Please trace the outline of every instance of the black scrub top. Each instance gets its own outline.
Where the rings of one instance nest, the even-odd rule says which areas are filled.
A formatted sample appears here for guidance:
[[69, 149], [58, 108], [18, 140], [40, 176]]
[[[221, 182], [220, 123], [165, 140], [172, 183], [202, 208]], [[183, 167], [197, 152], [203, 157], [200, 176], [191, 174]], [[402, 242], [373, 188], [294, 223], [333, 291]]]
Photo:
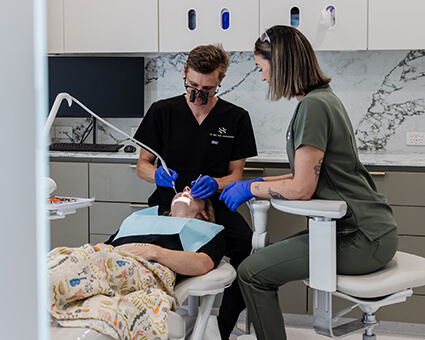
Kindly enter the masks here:
[[[160, 154], [169, 168], [177, 172], [176, 188], [179, 193], [201, 174], [219, 178], [228, 175], [229, 162], [257, 155], [254, 133], [248, 112], [241, 108], [220, 98], [208, 115], [200, 125], [187, 104], [184, 94], [175, 97], [159, 101], [151, 105], [134, 137]], [[149, 200], [149, 205], [169, 206], [174, 195], [173, 188], [158, 187]], [[217, 192], [212, 198], [213, 204], [219, 199]]]

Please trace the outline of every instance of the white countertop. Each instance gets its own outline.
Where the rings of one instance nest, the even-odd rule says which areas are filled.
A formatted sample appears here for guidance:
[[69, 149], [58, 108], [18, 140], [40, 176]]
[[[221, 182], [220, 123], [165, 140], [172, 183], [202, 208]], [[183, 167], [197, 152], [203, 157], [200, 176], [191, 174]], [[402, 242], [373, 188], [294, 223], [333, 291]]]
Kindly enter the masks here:
[[[359, 152], [360, 158], [363, 164], [373, 166], [388, 166], [425, 167], [425, 153], [404, 153], [366, 152]], [[104, 153], [96, 152], [92, 153], [88, 152], [50, 152], [49, 154], [51, 158], [86, 159], [125, 161], [138, 161], [139, 151], [132, 153], [125, 153], [122, 149], [115, 153]], [[285, 151], [277, 149], [278, 150], [267, 150], [259, 151], [259, 156], [248, 158], [247, 162], [270, 163], [288, 163], [288, 159]]]
[[[420, 167], [425, 167], [425, 153], [403, 153], [405, 154], [397, 153], [375, 152], [359, 152], [359, 156], [362, 163], [366, 165], [381, 166], [397, 166]], [[260, 151], [258, 156], [250, 158], [247, 161], [256, 162], [281, 163], [288, 163], [288, 159], [285, 150], [268, 150], [266, 151]]]

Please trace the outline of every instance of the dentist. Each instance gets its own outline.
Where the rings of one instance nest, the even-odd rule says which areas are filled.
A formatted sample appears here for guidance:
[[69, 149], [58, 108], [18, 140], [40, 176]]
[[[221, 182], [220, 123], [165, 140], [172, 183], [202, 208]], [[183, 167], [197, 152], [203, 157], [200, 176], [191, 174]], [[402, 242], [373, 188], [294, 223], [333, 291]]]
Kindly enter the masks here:
[[[381, 269], [391, 260], [396, 251], [398, 243], [397, 226], [385, 196], [378, 193], [372, 178], [359, 159], [353, 129], [348, 115], [342, 103], [329, 86], [331, 79], [325, 76], [319, 66], [313, 48], [303, 34], [294, 28], [286, 26], [275, 26], [270, 28], [256, 41], [254, 52], [256, 64], [261, 72], [261, 79], [269, 83], [269, 96], [273, 100], [297, 98], [298, 102], [286, 133], [286, 148], [292, 174], [231, 183], [223, 192], [220, 197], [233, 211], [241, 204], [253, 197], [270, 198], [289, 200], [306, 200], [313, 199], [344, 200], [347, 204], [347, 215], [337, 221], [337, 272], [341, 274], [366, 274]], [[309, 277], [308, 231], [304, 231], [254, 253], [239, 266], [238, 273], [239, 283], [255, 328], [257, 338], [261, 340], [283, 340], [287, 338], [277, 293], [278, 288], [288, 282], [305, 279]]]
[[[170, 204], [174, 196], [173, 180], [178, 191], [182, 191], [187, 184], [192, 184], [191, 192], [194, 198], [210, 198], [214, 208], [217, 224], [223, 225], [226, 244], [225, 255], [230, 258], [230, 263], [236, 268], [251, 252], [252, 231], [240, 213], [230, 211], [225, 204], [219, 200], [219, 194], [226, 186], [241, 179], [246, 158], [257, 155], [255, 140], [253, 130], [248, 112], [241, 108], [216, 96], [229, 64], [229, 57], [220, 44], [195, 47], [189, 54], [184, 71], [185, 94], [152, 103], [134, 137], [160, 154], [169, 168], [171, 176], [166, 173], [161, 165], [154, 166], [156, 156], [141, 148], [136, 174], [142, 179], [156, 184], [157, 188], [148, 201], [150, 206], [159, 205], [160, 213], [170, 209]], [[218, 317], [219, 330], [223, 340], [228, 340], [241, 311], [246, 307], [236, 279], [233, 284], [225, 290]], [[197, 180], [200, 174], [204, 175]]]

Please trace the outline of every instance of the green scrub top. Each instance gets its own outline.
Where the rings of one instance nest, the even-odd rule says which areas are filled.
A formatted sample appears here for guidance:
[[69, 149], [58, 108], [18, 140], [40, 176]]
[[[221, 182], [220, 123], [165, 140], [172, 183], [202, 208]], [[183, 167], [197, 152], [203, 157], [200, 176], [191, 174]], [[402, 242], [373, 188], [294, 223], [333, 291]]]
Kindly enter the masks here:
[[334, 200], [344, 200], [347, 204], [347, 212], [346, 216], [337, 221], [337, 234], [347, 234], [360, 230], [372, 241], [376, 239], [397, 227], [390, 207], [384, 195], [377, 192], [375, 183], [369, 173], [359, 160], [353, 129], [348, 115], [342, 103], [334, 93], [329, 85], [324, 85], [313, 90], [301, 99], [296, 108], [287, 131], [287, 153], [292, 173], [295, 174], [296, 170], [294, 166], [295, 151], [302, 145], [312, 146], [325, 152], [320, 175], [315, 193], [312, 198]]

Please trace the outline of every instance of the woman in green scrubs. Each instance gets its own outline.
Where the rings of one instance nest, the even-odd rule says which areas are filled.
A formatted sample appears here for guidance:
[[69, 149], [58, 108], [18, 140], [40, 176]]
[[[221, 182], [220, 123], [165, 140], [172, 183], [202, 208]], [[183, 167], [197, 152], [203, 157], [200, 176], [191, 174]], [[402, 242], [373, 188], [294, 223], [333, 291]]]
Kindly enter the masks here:
[[[286, 136], [286, 149], [292, 173], [288, 175], [236, 182], [226, 187], [220, 198], [233, 210], [252, 197], [271, 198], [290, 200], [307, 200], [311, 199], [344, 200], [347, 204], [347, 214], [337, 222], [337, 272], [341, 274], [365, 274], [381, 269], [391, 260], [397, 250], [398, 242], [397, 225], [384, 195], [378, 193], [372, 178], [359, 160], [354, 133], [349, 117], [342, 103], [329, 86], [331, 79], [325, 76], [319, 66], [311, 44], [301, 32], [289, 26], [275, 26], [270, 28], [256, 41], [254, 52], [256, 64], [261, 72], [261, 79], [269, 83], [268, 97], [273, 100], [297, 98], [298, 102], [289, 125]], [[286, 339], [284, 324], [278, 300], [278, 288], [288, 282], [308, 278], [308, 230], [257, 251], [245, 260], [238, 269], [239, 283], [258, 338], [262, 340], [273, 340]]]

